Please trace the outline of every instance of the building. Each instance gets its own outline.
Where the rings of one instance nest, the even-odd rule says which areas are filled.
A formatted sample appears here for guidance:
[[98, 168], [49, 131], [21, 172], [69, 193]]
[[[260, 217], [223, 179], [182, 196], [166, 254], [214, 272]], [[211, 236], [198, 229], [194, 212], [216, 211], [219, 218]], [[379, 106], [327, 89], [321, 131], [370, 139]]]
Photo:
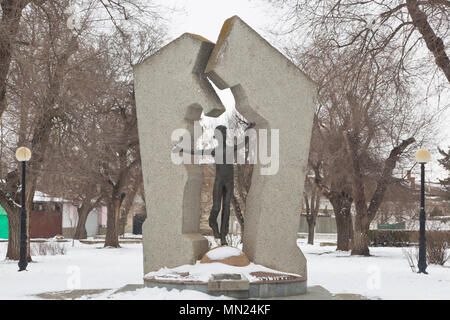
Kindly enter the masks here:
[[[93, 209], [89, 214], [86, 223], [85, 228], [86, 226], [87, 237], [92, 237], [96, 235], [103, 234], [106, 229], [107, 213], [107, 209], [105, 206], [101, 206], [101, 207]], [[78, 214], [77, 207], [71, 203], [64, 203], [62, 213], [62, 235], [67, 238], [72, 238], [76, 228], [78, 221]]]
[[8, 219], [6, 213], [2, 207], [0, 205], [0, 239], [8, 239]]
[[[51, 238], [57, 235], [62, 235], [65, 237], [72, 237], [74, 231], [78, 221], [77, 205], [70, 201], [60, 198], [52, 197], [44, 193], [37, 191], [34, 196], [32, 210], [30, 213], [30, 238]], [[86, 223], [86, 227], [88, 236], [94, 236], [103, 233], [106, 228], [107, 210], [105, 206], [93, 210], [89, 215]], [[0, 206], [0, 239], [8, 239], [8, 219], [5, 211]]]

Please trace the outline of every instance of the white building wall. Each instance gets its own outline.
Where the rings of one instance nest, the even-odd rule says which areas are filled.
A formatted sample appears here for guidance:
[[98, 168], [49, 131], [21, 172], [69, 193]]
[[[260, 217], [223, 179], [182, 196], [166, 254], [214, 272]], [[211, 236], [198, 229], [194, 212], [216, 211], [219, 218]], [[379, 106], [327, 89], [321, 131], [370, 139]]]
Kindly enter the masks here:
[[69, 203], [63, 203], [63, 210], [62, 227], [65, 228], [72, 228], [76, 226], [78, 219], [77, 208], [71, 204]]

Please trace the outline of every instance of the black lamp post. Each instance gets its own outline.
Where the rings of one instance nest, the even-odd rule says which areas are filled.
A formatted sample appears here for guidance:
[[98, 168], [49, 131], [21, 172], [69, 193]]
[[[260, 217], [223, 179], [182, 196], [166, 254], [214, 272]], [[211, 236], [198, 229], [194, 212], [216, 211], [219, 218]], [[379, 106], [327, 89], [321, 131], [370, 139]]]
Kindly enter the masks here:
[[425, 165], [431, 158], [430, 154], [427, 150], [421, 149], [416, 152], [415, 157], [416, 161], [421, 164], [421, 188], [420, 211], [420, 220], [419, 243], [419, 248], [418, 273], [428, 274], [426, 271], [427, 266], [426, 257], [426, 235], [425, 226], [426, 222], [425, 203]]
[[27, 259], [27, 221], [26, 204], [25, 206], [26, 198], [26, 163], [31, 157], [31, 151], [25, 147], [21, 147], [16, 150], [16, 159], [22, 163], [22, 181], [21, 194], [22, 198], [21, 207], [20, 242], [20, 254], [18, 266], [20, 271], [26, 270], [28, 264]]

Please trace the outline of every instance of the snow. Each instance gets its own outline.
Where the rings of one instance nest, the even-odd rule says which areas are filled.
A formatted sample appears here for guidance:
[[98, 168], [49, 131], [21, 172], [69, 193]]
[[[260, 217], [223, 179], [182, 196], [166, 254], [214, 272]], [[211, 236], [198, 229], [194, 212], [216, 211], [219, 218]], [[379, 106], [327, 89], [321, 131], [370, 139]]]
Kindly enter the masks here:
[[[446, 219], [438, 219], [437, 217], [427, 218], [426, 223], [426, 230], [438, 230], [442, 231], [446, 230], [450, 230], [450, 217], [448, 216], [447, 215]], [[406, 221], [406, 229], [409, 230], [416, 230], [416, 231], [420, 229], [420, 221], [416, 219], [412, 220], [410, 220]]]
[[[0, 299], [36, 299], [35, 295], [39, 293], [61, 291], [75, 289], [112, 289], [101, 294], [88, 296], [82, 298], [109, 299], [214, 299], [219, 298], [188, 290], [170, 290], [154, 288], [145, 288], [134, 291], [110, 295], [115, 290], [127, 284], [142, 284], [143, 266], [141, 244], [123, 244], [121, 248], [102, 249], [103, 244], [85, 245], [75, 241], [75, 247], [66, 242], [68, 249], [66, 255], [48, 256], [33, 256], [34, 262], [30, 263], [26, 272], [17, 272], [17, 261], [0, 261]], [[429, 265], [427, 269], [429, 275], [417, 274], [412, 272], [402, 252], [402, 248], [382, 247], [370, 248], [372, 256], [368, 257], [350, 256], [348, 252], [337, 252], [335, 246], [320, 246], [320, 242], [331, 242], [334, 236], [317, 234], [315, 245], [306, 245], [306, 239], [299, 239], [298, 243], [308, 260], [308, 286], [320, 285], [333, 293], [348, 293], [359, 294], [374, 299], [450, 299], [450, 260], [445, 266]], [[178, 271], [191, 271], [201, 277], [199, 272], [234, 273], [231, 266], [215, 266], [219, 263], [213, 263], [200, 266], [180, 266]], [[5, 257], [7, 242], [0, 242], [0, 257]], [[250, 264], [247, 271], [253, 270], [256, 265]]]
[[220, 300], [231, 299], [230, 297], [221, 296], [213, 297], [207, 294], [198, 291], [192, 290], [183, 290], [181, 291], [176, 289], [168, 290], [165, 288], [142, 288], [134, 291], [122, 292], [114, 294], [114, 290], [109, 290], [103, 293], [95, 295], [87, 295], [80, 298], [80, 300], [96, 299], [97, 300], [201, 300], [216, 299]]
[[221, 260], [234, 256], [238, 256], [241, 254], [241, 250], [237, 248], [232, 247], [228, 246], [222, 246], [224, 247], [213, 248], [215, 249], [211, 250], [206, 254], [209, 259], [214, 260]]
[[[445, 266], [429, 265], [427, 269], [428, 275], [413, 273], [410, 268], [408, 263], [402, 252], [402, 248], [386, 247], [370, 247], [371, 257], [351, 256], [349, 252], [342, 252], [336, 251], [336, 246], [328, 246], [320, 247], [321, 239], [316, 237], [314, 245], [306, 245], [306, 239], [299, 239], [298, 244], [308, 260], [308, 286], [321, 285], [334, 294], [341, 293], [349, 293], [360, 294], [372, 299], [450, 299], [450, 260]], [[323, 242], [329, 242], [328, 238]]]
[[[252, 263], [244, 267], [240, 267], [232, 266], [217, 262], [213, 263], [200, 263], [198, 260], [195, 265], [184, 265], [174, 268], [162, 268], [155, 272], [148, 273], [145, 277], [154, 277], [155, 279], [166, 280], [170, 278], [178, 279], [180, 273], [189, 273], [188, 277], [183, 278], [184, 281], [196, 281], [207, 282], [211, 278], [212, 274], [220, 274], [224, 273], [233, 274], [240, 274], [246, 277], [251, 282], [261, 280], [249, 274], [253, 272], [266, 272], [290, 275], [289, 273], [283, 273], [279, 271], [268, 268], [264, 266]], [[297, 276], [293, 274], [292, 275]]]
[[75, 240], [75, 247], [71, 243], [67, 244], [67, 255], [45, 256], [33, 256], [33, 262], [28, 265], [27, 271], [17, 272], [17, 261], [3, 261], [6, 253], [7, 243], [0, 243], [0, 287], [0, 299], [30, 299], [32, 295], [45, 292], [60, 291], [74, 289], [99, 289], [118, 288], [131, 283], [142, 283], [143, 265], [141, 244], [124, 244], [120, 249], [113, 248], [103, 249], [103, 244], [85, 245]]
[[40, 202], [69, 202], [71, 201], [62, 198], [54, 197], [39, 191], [36, 191], [34, 196], [33, 201]]

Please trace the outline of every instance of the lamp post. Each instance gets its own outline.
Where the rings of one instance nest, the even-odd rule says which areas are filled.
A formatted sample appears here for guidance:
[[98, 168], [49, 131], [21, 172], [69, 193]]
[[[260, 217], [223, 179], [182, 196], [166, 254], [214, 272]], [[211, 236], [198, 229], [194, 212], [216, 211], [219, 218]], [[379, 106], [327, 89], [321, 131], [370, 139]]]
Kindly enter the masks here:
[[426, 220], [425, 207], [425, 164], [430, 161], [431, 157], [430, 153], [424, 149], [419, 149], [415, 154], [415, 158], [417, 162], [421, 164], [421, 188], [420, 211], [420, 220], [419, 243], [419, 248], [418, 273], [428, 274], [426, 271], [427, 266], [426, 257], [426, 239], [425, 224]]
[[28, 263], [27, 260], [27, 224], [26, 204], [25, 206], [26, 198], [25, 200], [26, 192], [26, 162], [30, 160], [31, 156], [31, 151], [26, 147], [19, 147], [16, 151], [16, 159], [22, 163], [22, 181], [21, 194], [22, 198], [21, 207], [20, 242], [20, 254], [18, 266], [19, 266], [19, 271], [27, 270], [26, 269]]

